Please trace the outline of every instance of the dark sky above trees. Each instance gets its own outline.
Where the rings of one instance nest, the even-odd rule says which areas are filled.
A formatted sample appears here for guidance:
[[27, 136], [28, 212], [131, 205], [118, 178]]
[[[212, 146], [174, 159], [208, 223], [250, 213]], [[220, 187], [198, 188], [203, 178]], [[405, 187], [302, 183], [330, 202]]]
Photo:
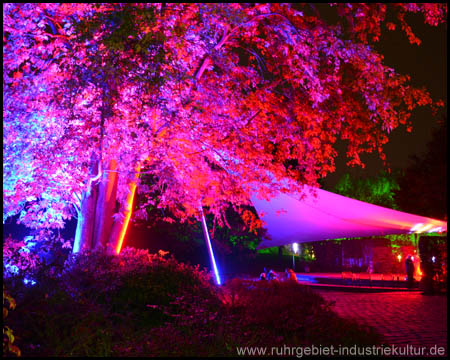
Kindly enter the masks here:
[[[379, 43], [374, 44], [377, 51], [384, 55], [384, 61], [386, 65], [395, 68], [399, 73], [410, 75], [412, 84], [421, 87], [426, 87], [434, 100], [443, 99], [445, 106], [434, 116], [430, 108], [416, 108], [411, 117], [413, 128], [411, 133], [406, 132], [405, 126], [400, 126], [391, 132], [389, 142], [385, 145], [387, 160], [392, 170], [397, 169], [405, 169], [412, 164], [411, 156], [422, 156], [427, 150], [427, 144], [431, 139], [433, 129], [438, 128], [438, 122], [447, 111], [447, 24], [442, 24], [436, 27], [424, 24], [422, 15], [407, 14], [407, 19], [416, 35], [423, 41], [420, 45], [410, 44], [405, 33], [398, 30], [393, 31], [383, 30]], [[366, 168], [362, 169], [360, 167], [350, 168], [346, 166], [345, 152], [341, 152], [336, 161], [336, 172], [329, 174], [323, 183], [326, 189], [331, 189], [343, 174], [347, 172], [356, 177], [376, 176], [384, 166], [376, 154], [364, 154], [360, 157], [367, 162]]]

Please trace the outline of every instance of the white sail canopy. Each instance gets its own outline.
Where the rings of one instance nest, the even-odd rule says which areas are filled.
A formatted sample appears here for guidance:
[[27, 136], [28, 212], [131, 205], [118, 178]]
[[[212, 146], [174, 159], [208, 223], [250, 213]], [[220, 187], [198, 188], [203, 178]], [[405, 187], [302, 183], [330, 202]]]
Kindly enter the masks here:
[[424, 233], [431, 232], [447, 232], [447, 222], [402, 212], [360, 201], [319, 189], [314, 189], [315, 195], [308, 192], [304, 200], [294, 194], [280, 194], [268, 201], [259, 199], [254, 195], [251, 200], [259, 216], [265, 223], [265, 227], [270, 238], [269, 240], [263, 240], [258, 248], [264, 248], [289, 244], [296, 242], [307, 242], [341, 238], [376, 236], [383, 236], [393, 234]]

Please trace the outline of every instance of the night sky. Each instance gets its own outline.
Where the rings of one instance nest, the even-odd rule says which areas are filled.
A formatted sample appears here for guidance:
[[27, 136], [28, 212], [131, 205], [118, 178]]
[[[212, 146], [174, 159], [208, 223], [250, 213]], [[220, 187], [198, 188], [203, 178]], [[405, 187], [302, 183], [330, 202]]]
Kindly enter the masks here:
[[[430, 108], [419, 107], [414, 110], [410, 118], [414, 127], [411, 133], [406, 132], [405, 126], [398, 127], [389, 135], [389, 141], [385, 146], [386, 157], [391, 169], [404, 169], [411, 163], [409, 157], [413, 155], [420, 155], [426, 151], [426, 144], [431, 138], [432, 130], [437, 127], [437, 123], [447, 111], [447, 24], [442, 24], [436, 27], [425, 24], [422, 15], [409, 14], [406, 19], [411, 26], [413, 31], [422, 41], [421, 45], [410, 44], [405, 33], [398, 29], [394, 31], [383, 30], [380, 41], [375, 46], [376, 51], [384, 55], [384, 64], [393, 68], [399, 73], [410, 75], [412, 84], [417, 87], [426, 87], [434, 101], [442, 99], [446, 105], [434, 117]], [[366, 164], [366, 169], [346, 167], [345, 151], [341, 151], [336, 161], [336, 172], [327, 176], [324, 182], [326, 188], [330, 189], [346, 171], [355, 176], [361, 177], [377, 175], [383, 167], [382, 163], [377, 154], [364, 154], [360, 157]]]

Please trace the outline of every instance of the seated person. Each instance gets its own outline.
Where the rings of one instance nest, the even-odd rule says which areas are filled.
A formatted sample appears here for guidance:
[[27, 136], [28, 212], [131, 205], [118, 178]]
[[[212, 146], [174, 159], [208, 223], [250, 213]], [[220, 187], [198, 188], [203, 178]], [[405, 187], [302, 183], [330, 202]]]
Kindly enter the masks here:
[[267, 276], [267, 280], [276, 280], [277, 278], [277, 276], [275, 272], [271, 269], [268, 274]]
[[289, 269], [288, 272], [289, 275], [288, 280], [294, 281], [297, 282], [297, 278], [296, 273], [292, 270], [294, 269]]

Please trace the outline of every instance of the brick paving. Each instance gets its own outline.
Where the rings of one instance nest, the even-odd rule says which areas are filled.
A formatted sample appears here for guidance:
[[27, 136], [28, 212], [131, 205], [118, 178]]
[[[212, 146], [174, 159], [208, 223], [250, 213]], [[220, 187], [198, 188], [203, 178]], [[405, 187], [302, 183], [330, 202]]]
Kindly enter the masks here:
[[374, 327], [385, 336], [386, 341], [393, 345], [407, 345], [431, 347], [436, 345], [447, 349], [447, 296], [442, 295], [430, 296], [423, 295], [419, 292], [396, 292], [374, 293], [356, 293], [321, 290], [317, 290], [325, 299], [335, 301], [334, 310], [343, 317], [353, 318], [360, 322]]

